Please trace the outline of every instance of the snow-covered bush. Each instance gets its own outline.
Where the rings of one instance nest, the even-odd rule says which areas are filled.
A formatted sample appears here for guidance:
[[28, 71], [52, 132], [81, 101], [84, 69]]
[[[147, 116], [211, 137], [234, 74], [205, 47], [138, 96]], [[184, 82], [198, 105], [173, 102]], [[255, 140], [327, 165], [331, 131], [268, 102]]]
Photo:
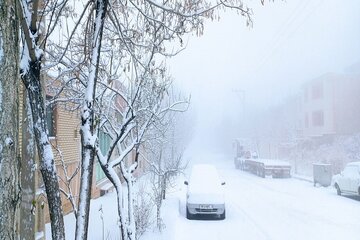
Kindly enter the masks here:
[[350, 135], [335, 136], [325, 141], [323, 139], [317, 140], [307, 140], [300, 143], [292, 149], [290, 153], [289, 158], [293, 165], [296, 173], [307, 175], [312, 175], [312, 163], [327, 163], [332, 165], [333, 174], [336, 174], [343, 170], [344, 166], [349, 162], [358, 161], [360, 160], [360, 133], [356, 134]]
[[154, 219], [154, 215], [153, 208], [154, 204], [149, 193], [147, 192], [146, 185], [144, 182], [140, 182], [138, 188], [135, 193], [134, 193], [136, 197], [134, 199], [134, 213], [136, 232], [136, 239], [140, 239], [143, 234], [153, 225]]

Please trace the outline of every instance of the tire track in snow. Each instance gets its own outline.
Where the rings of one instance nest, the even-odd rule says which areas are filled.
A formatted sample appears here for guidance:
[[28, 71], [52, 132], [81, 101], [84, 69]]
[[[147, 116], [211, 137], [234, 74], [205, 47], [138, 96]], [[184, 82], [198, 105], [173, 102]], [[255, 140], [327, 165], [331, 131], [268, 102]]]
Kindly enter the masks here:
[[233, 200], [228, 200], [227, 198], [227, 201], [232, 207], [233, 208], [242, 213], [243, 216], [245, 216], [245, 218], [249, 220], [254, 227], [255, 228], [260, 231], [258, 232], [265, 237], [261, 239], [272, 240], [273, 240], [270, 236], [253, 217], [252, 217], [242, 208], [236, 204]]

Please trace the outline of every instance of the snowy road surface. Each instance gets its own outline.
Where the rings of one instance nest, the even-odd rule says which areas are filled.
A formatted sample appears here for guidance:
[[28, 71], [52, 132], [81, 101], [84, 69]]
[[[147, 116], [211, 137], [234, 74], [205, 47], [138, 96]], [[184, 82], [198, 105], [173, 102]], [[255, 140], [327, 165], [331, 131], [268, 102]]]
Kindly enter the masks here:
[[360, 198], [339, 197], [333, 188], [313, 187], [312, 183], [295, 179], [284, 179], [260, 178], [249, 173], [234, 169], [231, 160], [220, 156], [212, 161], [218, 168], [226, 183], [227, 218], [223, 221], [186, 220], [185, 214], [185, 187], [182, 191], [180, 202], [180, 214], [175, 224], [174, 229], [173, 239], [177, 240], [186, 239], [213, 239], [282, 240], [307, 240], [312, 239], [316, 240], [343, 239], [360, 239]]
[[[220, 174], [226, 182], [225, 188], [226, 198], [226, 220], [187, 220], [185, 216], [185, 203], [186, 185], [179, 184], [179, 189], [169, 193], [162, 212], [166, 227], [161, 234], [151, 230], [143, 236], [142, 240], [223, 240], [235, 240], [239, 239], [250, 240], [355, 240], [360, 239], [360, 198], [353, 198], [337, 196], [334, 188], [313, 187], [312, 183], [291, 178], [283, 179], [261, 178], [246, 172], [234, 169], [231, 157], [219, 155], [203, 158], [217, 166]], [[101, 205], [104, 213], [105, 239], [119, 239], [116, 221], [117, 217], [114, 211], [116, 204], [115, 194], [112, 193], [92, 201], [89, 231], [89, 239], [102, 239], [102, 234], [99, 208]], [[75, 223], [74, 218], [71, 214], [65, 217], [67, 239], [72, 239]], [[50, 239], [49, 225], [47, 225], [47, 238]], [[182, 183], [185, 178], [181, 178], [178, 182]]]

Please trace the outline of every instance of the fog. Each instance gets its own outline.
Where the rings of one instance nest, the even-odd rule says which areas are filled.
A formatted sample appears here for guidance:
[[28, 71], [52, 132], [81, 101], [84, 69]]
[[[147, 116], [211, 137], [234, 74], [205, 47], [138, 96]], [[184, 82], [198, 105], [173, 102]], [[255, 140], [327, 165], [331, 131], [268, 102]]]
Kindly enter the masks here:
[[193, 136], [193, 148], [221, 146], [230, 147], [233, 137], [240, 137], [251, 130], [245, 122], [252, 122], [255, 115], [259, 116], [282, 104], [294, 96], [298, 95], [304, 83], [328, 73], [342, 73], [359, 66], [360, 56], [360, 14], [360, 1], [356, 0], [341, 1], [337, 0], [306, 0], [294, 0], [292, 1], [266, 1], [263, 7], [259, 1], [246, 1], [253, 10], [253, 28], [246, 27], [244, 18], [230, 11], [223, 13], [220, 21], [206, 23], [204, 35], [200, 37], [190, 36], [187, 40], [187, 48], [173, 59], [169, 60], [170, 70], [177, 85], [181, 87], [183, 94], [191, 94], [191, 106], [188, 114], [194, 117]]

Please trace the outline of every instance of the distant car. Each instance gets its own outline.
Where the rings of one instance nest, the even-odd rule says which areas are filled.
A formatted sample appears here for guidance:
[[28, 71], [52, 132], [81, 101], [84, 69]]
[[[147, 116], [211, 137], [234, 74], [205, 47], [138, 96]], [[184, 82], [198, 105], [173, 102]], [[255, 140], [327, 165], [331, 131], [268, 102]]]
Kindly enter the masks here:
[[221, 182], [216, 168], [212, 165], [204, 164], [200, 164], [198, 165], [194, 165], [191, 173], [190, 180], [183, 183], [188, 186], [187, 192], [186, 207], [186, 218], [191, 219], [198, 215], [211, 215], [219, 217], [221, 219], [225, 219], [225, 204], [223, 186], [226, 182]]
[[333, 184], [337, 191], [337, 194], [340, 195], [343, 193], [349, 194], [360, 195], [360, 162], [352, 162], [347, 164], [343, 171], [339, 174], [335, 175], [333, 178]]

